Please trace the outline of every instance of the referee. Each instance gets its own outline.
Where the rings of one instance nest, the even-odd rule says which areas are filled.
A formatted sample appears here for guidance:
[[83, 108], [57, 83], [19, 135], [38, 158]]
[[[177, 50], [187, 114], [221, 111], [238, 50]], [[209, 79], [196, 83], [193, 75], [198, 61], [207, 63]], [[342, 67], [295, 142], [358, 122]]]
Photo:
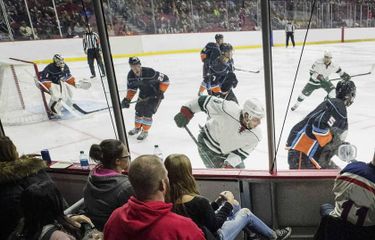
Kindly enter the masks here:
[[87, 54], [87, 59], [89, 67], [91, 72], [91, 77], [89, 78], [95, 78], [96, 76], [94, 65], [94, 59], [96, 59], [97, 63], [98, 64], [100, 69], [101, 77], [105, 76], [104, 68], [101, 56], [101, 52], [99, 38], [98, 34], [92, 31], [91, 25], [87, 25], [85, 34], [83, 37], [83, 46], [85, 54]]
[[285, 27], [286, 35], [286, 48], [288, 47], [289, 43], [289, 38], [290, 38], [293, 45], [293, 47], [295, 47], [294, 34], [295, 28], [294, 24], [290, 21], [288, 21]]

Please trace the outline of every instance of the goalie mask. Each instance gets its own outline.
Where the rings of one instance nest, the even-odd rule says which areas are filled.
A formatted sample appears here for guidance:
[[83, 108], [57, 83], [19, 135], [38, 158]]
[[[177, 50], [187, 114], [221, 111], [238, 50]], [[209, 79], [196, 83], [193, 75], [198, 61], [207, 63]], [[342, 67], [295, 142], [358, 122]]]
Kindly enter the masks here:
[[65, 64], [64, 59], [61, 55], [57, 54], [56, 53], [53, 57], [53, 62], [56, 66], [60, 68], [64, 68]]
[[254, 99], [249, 99], [245, 101], [242, 112], [243, 118], [243, 123], [250, 129], [257, 127], [260, 123], [262, 118], [264, 118], [264, 109], [261, 103], [257, 99], [253, 98]]
[[354, 83], [354, 82], [349, 80], [349, 81], [339, 81], [336, 87], [336, 98], [343, 100], [346, 106], [350, 106], [353, 102], [356, 95], [356, 87]]
[[337, 154], [338, 156], [342, 161], [349, 162], [355, 159], [357, 155], [357, 149], [355, 146], [348, 143], [343, 143], [345, 144], [340, 145], [338, 149], [338, 153]]

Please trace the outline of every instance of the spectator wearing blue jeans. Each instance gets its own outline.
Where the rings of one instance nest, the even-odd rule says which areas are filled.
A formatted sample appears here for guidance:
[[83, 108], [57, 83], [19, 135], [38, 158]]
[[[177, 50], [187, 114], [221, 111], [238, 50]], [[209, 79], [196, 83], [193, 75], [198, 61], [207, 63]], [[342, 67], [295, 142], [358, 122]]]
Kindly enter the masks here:
[[205, 233], [207, 239], [231, 240], [235, 239], [240, 232], [245, 228], [249, 228], [253, 231], [269, 239], [287, 239], [291, 233], [291, 229], [289, 227], [275, 231], [270, 228], [257, 217], [247, 208], [241, 208], [238, 202], [230, 191], [223, 191], [214, 202], [210, 203], [208, 199], [200, 195], [194, 178], [192, 174], [191, 162], [187, 156], [182, 154], [172, 154], [167, 157], [164, 163], [167, 170], [170, 183], [170, 190], [166, 200], [174, 204], [173, 210], [177, 213], [191, 218]]

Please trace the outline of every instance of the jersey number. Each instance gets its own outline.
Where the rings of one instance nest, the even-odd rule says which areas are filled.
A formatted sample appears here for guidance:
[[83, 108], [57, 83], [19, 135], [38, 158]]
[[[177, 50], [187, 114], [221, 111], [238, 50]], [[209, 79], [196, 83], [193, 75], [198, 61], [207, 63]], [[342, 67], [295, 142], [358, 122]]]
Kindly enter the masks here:
[[[356, 215], [358, 216], [356, 224], [358, 226], [363, 226], [367, 213], [369, 209], [366, 207], [361, 207], [356, 211]], [[341, 214], [341, 218], [346, 221], [347, 221], [348, 215], [354, 203], [353, 201], [349, 200], [347, 201], [345, 201], [342, 205], [343, 210]]]
[[164, 78], [164, 74], [162, 73], [160, 73], [158, 79], [158, 81], [162, 82]]
[[329, 122], [327, 122], [330, 127], [332, 127], [334, 124], [336, 120], [333, 116], [331, 116], [328, 121]]

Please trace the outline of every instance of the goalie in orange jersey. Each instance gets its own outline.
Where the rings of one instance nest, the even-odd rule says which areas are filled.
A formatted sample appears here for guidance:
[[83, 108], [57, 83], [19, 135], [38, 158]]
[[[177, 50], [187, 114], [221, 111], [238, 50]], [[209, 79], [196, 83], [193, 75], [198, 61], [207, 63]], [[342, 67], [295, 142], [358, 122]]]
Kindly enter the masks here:
[[[356, 93], [356, 87], [353, 81], [339, 81], [336, 87], [336, 98], [328, 98], [302, 120], [293, 127], [290, 133], [287, 142], [289, 169], [306, 169], [335, 168], [336, 166], [331, 161], [331, 157], [336, 154], [338, 148], [345, 140], [348, 128], [347, 107], [353, 103]], [[332, 154], [327, 153], [329, 150]]]
[[129, 57], [129, 64], [131, 69], [128, 74], [127, 81], [127, 96], [122, 100], [121, 105], [124, 108], [129, 108], [132, 99], [139, 89], [138, 99], [135, 108], [136, 113], [135, 116], [135, 128], [128, 132], [129, 135], [135, 135], [139, 133], [137, 140], [144, 140], [148, 136], [148, 132], [152, 125], [153, 118], [152, 117], [156, 112], [160, 104], [169, 85], [169, 80], [168, 76], [153, 69], [146, 67], [142, 67], [141, 63], [138, 57]]
[[69, 67], [66, 65], [62, 56], [56, 53], [53, 57], [53, 63], [48, 64], [40, 74], [40, 79], [37, 86], [50, 95], [50, 99], [49, 104], [50, 111], [53, 118], [60, 118], [63, 114], [61, 113], [64, 103], [68, 106], [71, 107], [73, 103], [72, 102], [73, 93], [71, 87], [72, 86], [78, 88], [87, 89], [91, 87], [91, 83], [83, 80], [77, 82], [71, 74]]

